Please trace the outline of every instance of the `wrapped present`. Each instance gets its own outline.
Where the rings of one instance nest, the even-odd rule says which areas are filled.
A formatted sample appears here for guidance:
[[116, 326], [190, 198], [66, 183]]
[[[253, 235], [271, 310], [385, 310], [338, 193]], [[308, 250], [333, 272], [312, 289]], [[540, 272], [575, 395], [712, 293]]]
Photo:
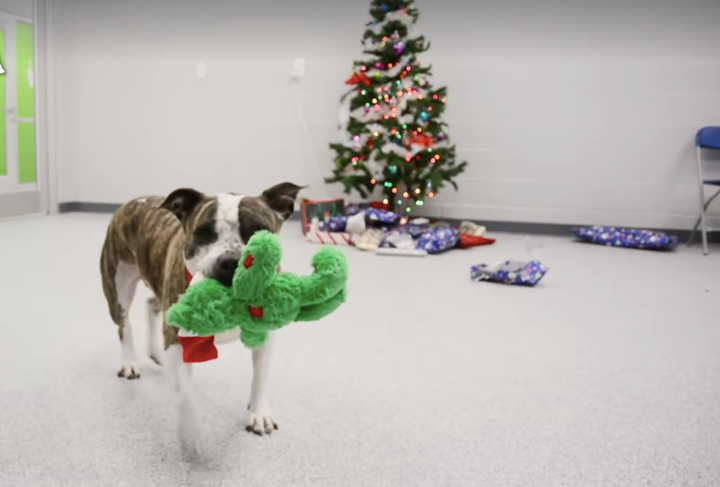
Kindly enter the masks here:
[[354, 245], [360, 250], [367, 251], [376, 251], [381, 244], [384, 238], [384, 233], [383, 229], [371, 228], [365, 231], [362, 235], [356, 236], [353, 240]]
[[454, 227], [433, 227], [425, 230], [417, 239], [415, 249], [424, 250], [429, 254], [436, 254], [453, 248], [458, 244], [459, 238], [459, 233]]
[[668, 235], [662, 232], [654, 231], [602, 226], [592, 226], [573, 229], [573, 234], [579, 239], [586, 242], [603, 245], [626, 248], [657, 250], [671, 250], [677, 247], [678, 242], [677, 237]]
[[317, 217], [314, 217], [311, 221], [308, 230], [304, 236], [307, 241], [314, 243], [337, 245], [352, 245], [352, 239], [350, 234], [346, 232], [331, 232], [320, 230], [320, 223]]
[[344, 216], [333, 216], [335, 217], [330, 217], [325, 221], [320, 221], [320, 230], [328, 232], [345, 232], [347, 224], [348, 217]]
[[470, 221], [463, 221], [460, 225], [460, 233], [464, 235], [469, 235], [479, 237], [484, 237], [486, 232], [486, 228], [475, 223]]
[[401, 226], [402, 229], [414, 238], [418, 238], [428, 229], [428, 225], [418, 225], [413, 223], [409, 223]]
[[513, 285], [528, 286], [535, 286], [542, 278], [546, 274], [547, 270], [540, 262], [535, 260], [527, 262], [509, 260], [511, 261], [503, 261], [492, 265], [482, 264], [471, 267], [471, 279], [476, 282], [481, 281], [489, 281]]
[[346, 211], [346, 215], [348, 216], [352, 216], [364, 211], [371, 207], [366, 203], [351, 203], [347, 205]]
[[373, 201], [371, 202], [351, 203], [347, 204], [346, 210], [346, 214], [349, 216], [365, 211], [369, 209], [377, 209], [387, 211], [389, 211], [389, 205], [380, 201]]
[[390, 211], [374, 208], [369, 208], [365, 210], [365, 217], [367, 222], [370, 223], [380, 224], [384, 226], [396, 224], [401, 218], [401, 216], [397, 214]]
[[344, 199], [318, 200], [311, 200], [305, 199], [301, 201], [301, 211], [303, 235], [309, 231], [312, 220], [315, 219], [323, 223], [327, 222], [332, 218], [346, 215]]
[[416, 244], [411, 234], [408, 233], [406, 229], [402, 229], [402, 226], [385, 231], [384, 238], [380, 246], [382, 248], [389, 248], [411, 250], [415, 250]]
[[317, 232], [308, 231], [305, 235], [305, 239], [310, 242], [314, 243], [336, 245], [352, 245], [351, 237], [349, 233], [343, 232], [335, 232], [315, 231]]
[[385, 203], [381, 201], [374, 201], [369, 203], [369, 207], [372, 208], [384, 210], [388, 211], [389, 209], [389, 204]]

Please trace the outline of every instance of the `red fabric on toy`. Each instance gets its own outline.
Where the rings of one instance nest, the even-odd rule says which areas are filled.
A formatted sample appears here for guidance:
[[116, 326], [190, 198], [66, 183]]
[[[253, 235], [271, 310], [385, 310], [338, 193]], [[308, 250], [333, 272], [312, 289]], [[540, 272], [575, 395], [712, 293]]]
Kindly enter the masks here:
[[214, 344], [214, 336], [202, 337], [198, 337], [178, 336], [178, 340], [183, 350], [183, 362], [188, 363], [200, 363], [216, 359], [218, 356], [218, 351]]
[[247, 269], [250, 267], [251, 267], [254, 261], [254, 257], [252, 255], [248, 254], [243, 264], [245, 266], [243, 267]]
[[251, 316], [255, 318], [261, 318], [264, 316], [263, 309], [262, 307], [256, 307], [248, 306], [248, 309]]

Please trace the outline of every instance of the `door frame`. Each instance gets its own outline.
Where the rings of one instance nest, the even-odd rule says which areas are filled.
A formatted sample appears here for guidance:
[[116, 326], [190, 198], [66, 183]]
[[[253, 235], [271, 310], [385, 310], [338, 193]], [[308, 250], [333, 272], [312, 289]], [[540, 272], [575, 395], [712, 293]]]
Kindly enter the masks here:
[[37, 143], [36, 150], [38, 165], [38, 183], [40, 190], [42, 212], [54, 214], [59, 212], [58, 193], [58, 160], [56, 154], [55, 93], [54, 10], [55, 0], [33, 0], [35, 54], [35, 72], [36, 84], [35, 97], [36, 137]]
[[[21, 193], [28, 190], [19, 186], [18, 179], [19, 156], [18, 151], [17, 116], [17, 79], [15, 71], [17, 67], [16, 26], [17, 21], [28, 21], [19, 17], [0, 12], [0, 26], [4, 31], [4, 41], [5, 55], [3, 61], [4, 73], [0, 76], [4, 76], [5, 82], [4, 104], [6, 109], [12, 109], [14, 112], [0, 112], [0, 116], [5, 117], [5, 138], [6, 174], [1, 176], [0, 193], [4, 195]], [[10, 123], [11, 118], [16, 119], [15, 123]], [[9, 97], [14, 92], [14, 98]], [[11, 58], [13, 62], [9, 63]]]
[[[54, 115], [54, 94], [53, 5], [53, 0], [33, 0], [33, 18], [0, 11], [0, 20], [11, 22], [23, 21], [33, 25], [33, 43], [34, 97], [34, 112], [36, 163], [36, 181], [34, 189], [18, 187], [16, 191], [0, 194], [7, 196], [38, 192], [40, 199], [40, 214], [58, 213], [57, 182], [58, 176], [53, 142], [54, 128], [52, 123]], [[16, 76], [6, 71], [5, 76]]]

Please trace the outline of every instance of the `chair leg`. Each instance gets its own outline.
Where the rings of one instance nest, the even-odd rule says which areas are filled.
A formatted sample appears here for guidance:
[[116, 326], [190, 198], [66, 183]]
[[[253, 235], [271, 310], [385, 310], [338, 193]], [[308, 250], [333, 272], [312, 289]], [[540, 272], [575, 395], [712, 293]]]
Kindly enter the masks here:
[[[689, 247], [693, 244], [694, 238], [696, 232], [701, 223], [701, 217], [698, 217], [688, 240], [687, 245]], [[710, 205], [720, 194], [720, 189], [718, 189], [712, 197], [708, 201], [704, 203], [704, 209], [706, 213]]]
[[705, 208], [706, 208], [704, 194], [704, 189], [701, 152], [701, 147], [696, 147], [698, 167], [699, 189], [700, 217], [702, 232], [703, 255], [708, 255], [707, 232]]
[[695, 235], [699, 226], [700, 226], [701, 221], [701, 217], [698, 217], [694, 226], [691, 232], [687, 242], [686, 244], [688, 248], [689, 247], [693, 245]]

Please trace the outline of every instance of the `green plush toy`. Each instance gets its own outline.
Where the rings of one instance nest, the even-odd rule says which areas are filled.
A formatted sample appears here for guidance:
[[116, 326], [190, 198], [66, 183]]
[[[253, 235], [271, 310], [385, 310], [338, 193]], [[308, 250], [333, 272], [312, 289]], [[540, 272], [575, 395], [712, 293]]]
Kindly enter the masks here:
[[248, 241], [234, 276], [232, 286], [227, 288], [214, 279], [207, 279], [191, 286], [181, 300], [169, 309], [166, 318], [168, 323], [179, 328], [178, 338], [182, 347], [185, 362], [201, 362], [217, 358], [217, 352], [214, 345], [214, 336], [240, 327], [240, 340], [251, 350], [262, 346], [268, 338], [269, 332], [297, 321], [312, 321], [321, 319], [334, 311], [345, 301], [347, 292], [348, 265], [345, 255], [335, 247], [325, 246], [313, 256], [312, 262], [315, 272], [309, 276], [299, 276], [277, 270], [281, 260], [281, 246], [277, 236], [267, 231], [259, 231]]

